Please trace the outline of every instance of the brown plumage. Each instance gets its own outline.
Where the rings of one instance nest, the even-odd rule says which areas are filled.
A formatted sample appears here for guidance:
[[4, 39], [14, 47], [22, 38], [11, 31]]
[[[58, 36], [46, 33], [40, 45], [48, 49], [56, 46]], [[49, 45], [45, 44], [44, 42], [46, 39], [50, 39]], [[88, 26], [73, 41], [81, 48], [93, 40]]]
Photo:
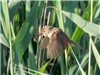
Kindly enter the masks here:
[[50, 59], [48, 58], [53, 59], [55, 59], [56, 58], [63, 53], [65, 49], [69, 47], [71, 45], [73, 45], [85, 51], [85, 49], [84, 49], [76, 43], [69, 38], [61, 29], [54, 27], [48, 26], [44, 26], [42, 29], [41, 33], [37, 34], [40, 35], [44, 35], [45, 37], [40, 45], [40, 48], [43, 49], [47, 47], [47, 58]]

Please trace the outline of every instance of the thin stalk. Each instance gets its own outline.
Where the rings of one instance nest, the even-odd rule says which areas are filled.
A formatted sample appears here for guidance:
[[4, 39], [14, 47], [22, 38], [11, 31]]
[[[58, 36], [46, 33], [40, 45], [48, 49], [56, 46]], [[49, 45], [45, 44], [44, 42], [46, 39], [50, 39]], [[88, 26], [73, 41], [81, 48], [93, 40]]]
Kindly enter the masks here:
[[[70, 47], [75, 59], [77, 63], [82, 74], [82, 75], [86, 75], [79, 62], [74, 52], [73, 53], [73, 49]], [[76, 75], [77, 75], [77, 74], [76, 73]]]
[[39, 39], [38, 37], [37, 45], [37, 49], [36, 56], [37, 54], [36, 62], [37, 67], [38, 65], [38, 60], [39, 50], [38, 46], [39, 48]]
[[47, 5], [48, 0], [46, 0], [45, 3], [45, 5], [44, 16], [43, 27], [45, 24], [45, 19], [46, 17]]
[[68, 59], [67, 48], [65, 51], [65, 57], [66, 69], [66, 75], [69, 75], [68, 66]]
[[[90, 34], [90, 38], [89, 49], [89, 58], [88, 71], [88, 75], [90, 75], [91, 69], [90, 70], [91, 64], [91, 50], [92, 40], [92, 36]], [[92, 24], [92, 20], [93, 10], [93, 0], [91, 0], [91, 22]]]
[[[13, 52], [12, 52], [12, 43], [10, 38], [10, 41], [11, 43], [10, 43], [10, 55], [8, 60], [8, 65], [7, 65], [7, 75], [9, 75], [10, 61], [12, 61], [13, 64]], [[12, 26], [12, 23], [9, 24], [11, 25], [11, 30], [12, 30], [12, 27], [13, 27], [13, 30], [15, 25], [15, 15], [13, 20], [13, 26]], [[13, 35], [13, 40], [15, 40], [15, 36], [14, 33], [12, 34]], [[11, 68], [14, 74], [14, 69], [13, 68]], [[11, 56], [11, 53], [12, 53], [12, 56]], [[12, 60], [11, 59], [12, 58]], [[12, 31], [13, 32], [13, 31]], [[10, 34], [11, 35], [11, 34]], [[11, 36], [10, 36], [11, 37]], [[11, 66], [12, 66], [12, 65]]]
[[12, 43], [10, 41], [10, 53], [11, 65], [11, 71], [12, 73], [10, 74], [14, 75], [13, 63], [13, 52], [12, 47]]
[[[38, 46], [37, 47], [37, 58], [38, 70], [40, 67], [40, 63], [41, 61], [40, 62], [41, 56], [41, 48], [40, 51], [38, 47], [40, 46]], [[45, 4], [43, 10], [42, 8], [42, 13], [40, 19], [39, 30], [39, 34], [41, 32], [42, 22], [43, 15], [45, 6]], [[42, 43], [43, 37], [44, 36], [39, 36], [38, 43], [38, 44], [39, 45], [39, 41], [41, 41]]]
[[49, 72], [50, 75], [52, 71], [56, 60], [56, 57], [53, 62], [53, 64], [50, 70], [50, 74]]
[[47, 25], [49, 25], [50, 19], [51, 12], [49, 10], [48, 17]]
[[88, 69], [88, 75], [90, 75], [91, 67], [90, 69], [91, 65], [91, 36], [90, 34], [89, 46], [89, 58]]
[[[47, 51], [44, 51], [43, 54], [42, 65], [43, 67], [43, 63], [45, 59], [45, 52]], [[49, 25], [50, 19], [50, 13], [49, 11], [48, 18], [47, 25]]]
[[9, 75], [9, 71], [10, 65], [10, 56], [9, 56], [7, 68], [7, 75]]
[[[48, 1], [48, 0], [45, 1], [45, 7], [44, 5], [45, 10], [44, 11], [44, 15], [43, 26], [45, 26], [45, 21], [47, 8], [46, 9]], [[45, 56], [45, 48], [43, 51], [43, 56]], [[41, 60], [44, 61], [44, 58]], [[42, 40], [43, 40], [43, 39], [42, 38]], [[43, 62], [42, 63], [43, 65]]]
[[[12, 47], [11, 34], [11, 30], [10, 32], [11, 29], [10, 26], [8, 31], [9, 31], [9, 36], [10, 48], [10, 54], [11, 66], [11, 75], [14, 75], [13, 62], [13, 52]], [[11, 25], [9, 22], [9, 26]], [[9, 63], [9, 62], [8, 61], [8, 63]]]

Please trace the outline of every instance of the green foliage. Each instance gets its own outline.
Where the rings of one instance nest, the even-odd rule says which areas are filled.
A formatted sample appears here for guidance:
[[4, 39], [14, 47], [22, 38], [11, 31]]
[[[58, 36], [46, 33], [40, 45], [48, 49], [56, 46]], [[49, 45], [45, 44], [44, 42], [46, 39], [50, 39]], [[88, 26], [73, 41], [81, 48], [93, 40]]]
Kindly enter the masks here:
[[[1, 52], [1, 75], [6, 74], [8, 73], [6, 71], [8, 67], [8, 64], [10, 64], [10, 67], [9, 74], [22, 75], [29, 75], [33, 74], [37, 75], [39, 74], [44, 75], [48, 75], [51, 69], [52, 60], [47, 60], [46, 55], [39, 47], [40, 42], [38, 38], [34, 35], [38, 34], [38, 33], [40, 29], [38, 28], [42, 28], [42, 23], [47, 22], [44, 24], [48, 24], [47, 23], [48, 16], [46, 15], [49, 11], [51, 12], [50, 25], [51, 26], [58, 27], [62, 29], [72, 40], [76, 42], [87, 50], [87, 52], [80, 51], [78, 48], [70, 48], [66, 49], [64, 53], [60, 56], [57, 59], [53, 67], [52, 73], [50, 74], [56, 75], [54, 74], [61, 75], [66, 75], [64, 74], [71, 75], [84, 75], [88, 74], [88, 64], [89, 52], [88, 54], [89, 46], [89, 39], [93, 40], [92, 41], [91, 46], [92, 46], [91, 61], [91, 75], [99, 75], [100, 73], [100, 10], [100, 2], [98, 1], [93, 1], [93, 11], [91, 11], [91, 5], [90, 1], [48, 1], [47, 9], [46, 14], [43, 13], [43, 16], [45, 15], [46, 17], [45, 21], [44, 22], [44, 17], [42, 17], [41, 18], [42, 10], [46, 7], [46, 3], [43, 3], [46, 1], [6, 1], [6, 0], [1, 2], [1, 10], [0, 14], [1, 30], [0, 36]], [[93, 23], [90, 22], [91, 16], [90, 18], [91, 12], [93, 12]], [[11, 63], [8, 63], [9, 56], [10, 56]], [[92, 38], [89, 37], [89, 35], [92, 35]], [[40, 24], [40, 20], [43, 22]], [[48, 7], [48, 6], [52, 6], [53, 7]]]

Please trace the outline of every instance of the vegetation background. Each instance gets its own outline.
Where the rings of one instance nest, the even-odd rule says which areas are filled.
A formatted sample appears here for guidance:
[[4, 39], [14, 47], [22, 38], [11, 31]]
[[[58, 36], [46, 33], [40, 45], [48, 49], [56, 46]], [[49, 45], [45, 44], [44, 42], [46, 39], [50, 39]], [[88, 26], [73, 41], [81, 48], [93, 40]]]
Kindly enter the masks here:
[[[79, 75], [99, 75], [100, 73], [100, 1], [59, 1], [27, 1], [29, 0], [23, 1], [12, 1], [14, 0], [8, 1], [3, 1], [3, 0], [0, 2], [1, 8], [0, 17], [1, 29], [0, 27], [1, 32], [0, 34], [1, 54], [1, 75], [28, 75], [34, 74], [37, 75], [39, 74], [44, 75], [48, 75], [50, 72], [52, 66], [54, 67], [53, 68], [51, 72], [52, 75]], [[42, 36], [38, 38], [38, 37], [34, 36], [39, 33], [44, 25], [48, 25], [61, 28], [70, 38], [77, 43], [87, 50], [87, 52], [81, 51], [80, 49], [72, 47], [73, 48], [70, 47], [67, 49], [65, 51], [62, 55], [58, 57], [55, 63], [54, 62], [53, 64], [54, 60], [50, 60], [46, 58], [46, 53], [47, 49], [43, 50], [39, 49], [39, 46], [43, 38]], [[91, 8], [93, 9], [91, 12]], [[92, 13], [92, 18], [91, 16]]]

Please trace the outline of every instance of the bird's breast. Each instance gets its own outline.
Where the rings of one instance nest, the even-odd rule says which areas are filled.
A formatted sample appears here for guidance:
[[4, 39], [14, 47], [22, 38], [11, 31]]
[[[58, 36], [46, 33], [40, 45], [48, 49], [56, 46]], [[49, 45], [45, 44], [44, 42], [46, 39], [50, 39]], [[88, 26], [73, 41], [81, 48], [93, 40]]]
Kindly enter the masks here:
[[50, 33], [49, 33], [48, 36], [50, 39], [52, 34]]

